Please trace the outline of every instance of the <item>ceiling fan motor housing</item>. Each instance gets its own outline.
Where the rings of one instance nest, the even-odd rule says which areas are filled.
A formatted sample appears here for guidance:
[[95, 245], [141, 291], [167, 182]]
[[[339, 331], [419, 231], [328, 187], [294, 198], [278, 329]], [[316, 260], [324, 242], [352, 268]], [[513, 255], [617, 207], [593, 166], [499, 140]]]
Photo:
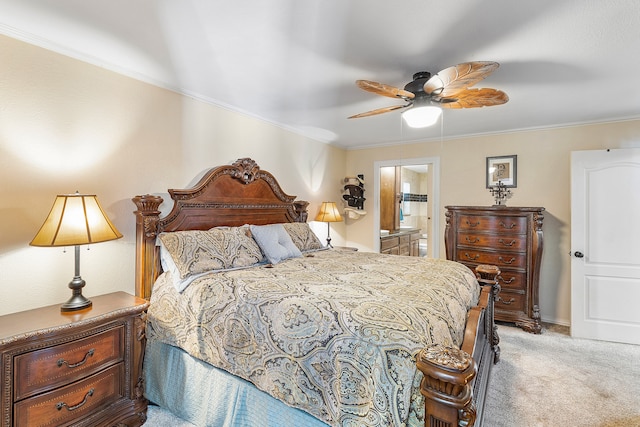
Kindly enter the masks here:
[[425, 95], [424, 88], [424, 84], [431, 78], [431, 73], [424, 71], [414, 73], [413, 77], [413, 81], [405, 85], [404, 90], [414, 93], [418, 97]]

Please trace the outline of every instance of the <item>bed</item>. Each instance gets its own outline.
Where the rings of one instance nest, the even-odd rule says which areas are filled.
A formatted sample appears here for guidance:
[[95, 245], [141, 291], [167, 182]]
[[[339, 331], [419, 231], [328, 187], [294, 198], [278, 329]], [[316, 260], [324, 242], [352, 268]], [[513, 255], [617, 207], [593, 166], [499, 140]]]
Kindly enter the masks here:
[[163, 198], [153, 195], [136, 196], [136, 294], [151, 301], [147, 319], [147, 346], [144, 363], [146, 398], [197, 425], [234, 426], [420, 426], [436, 427], [481, 425], [491, 366], [499, 360], [499, 340], [493, 317], [493, 302], [499, 290], [495, 279], [499, 271], [495, 266], [480, 265], [474, 274], [461, 264], [445, 260], [397, 256], [324, 248], [307, 225], [307, 203], [285, 193], [273, 175], [261, 169], [253, 159], [247, 158], [208, 170], [193, 188], [168, 191], [174, 203], [170, 212], [162, 218], [159, 208]]

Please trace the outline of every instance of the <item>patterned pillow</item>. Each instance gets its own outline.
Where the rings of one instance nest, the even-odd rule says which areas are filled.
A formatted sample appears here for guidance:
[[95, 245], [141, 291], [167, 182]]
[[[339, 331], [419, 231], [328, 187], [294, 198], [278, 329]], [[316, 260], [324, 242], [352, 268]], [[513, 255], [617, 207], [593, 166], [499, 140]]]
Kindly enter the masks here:
[[272, 264], [276, 264], [282, 261], [290, 258], [301, 257], [302, 253], [294, 243], [289, 235], [284, 228], [282, 224], [270, 224], [272, 225], [259, 226], [251, 225], [250, 229], [254, 239], [257, 242], [268, 261]]
[[175, 264], [179, 275], [179, 279], [184, 279], [189, 276], [209, 271], [245, 267], [261, 262], [263, 258], [260, 248], [252, 238], [248, 236], [246, 227], [233, 227], [226, 229], [213, 229], [206, 231], [194, 230], [169, 233], [162, 233], [159, 238], [162, 244]]
[[282, 224], [284, 228], [290, 236], [293, 242], [301, 252], [304, 252], [321, 249], [324, 247], [315, 233], [311, 229], [308, 223], [285, 223]]

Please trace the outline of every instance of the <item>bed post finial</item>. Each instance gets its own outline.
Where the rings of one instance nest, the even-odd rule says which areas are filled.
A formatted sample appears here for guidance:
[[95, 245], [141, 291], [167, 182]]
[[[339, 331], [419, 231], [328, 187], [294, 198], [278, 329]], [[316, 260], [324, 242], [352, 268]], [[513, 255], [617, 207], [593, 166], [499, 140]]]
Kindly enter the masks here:
[[159, 267], [157, 266], [155, 254], [156, 246], [155, 242], [158, 231], [158, 225], [160, 212], [159, 207], [163, 201], [162, 197], [147, 194], [142, 196], [137, 196], [131, 199], [136, 205], [138, 209], [134, 212], [136, 219], [136, 261], [135, 290], [136, 296], [147, 299], [149, 299], [151, 294], [151, 289], [159, 271]]
[[416, 360], [417, 367], [424, 375], [421, 383], [420, 392], [425, 398], [425, 426], [448, 426], [453, 427], [474, 425], [477, 416], [475, 404], [472, 399], [472, 380], [476, 376], [477, 366], [471, 355], [464, 351], [456, 348], [446, 347], [440, 344], [435, 344], [425, 348], [418, 353]]
[[308, 216], [308, 212], [307, 208], [309, 204], [309, 202], [305, 201], [295, 201], [293, 202], [296, 214], [296, 222], [307, 222]]

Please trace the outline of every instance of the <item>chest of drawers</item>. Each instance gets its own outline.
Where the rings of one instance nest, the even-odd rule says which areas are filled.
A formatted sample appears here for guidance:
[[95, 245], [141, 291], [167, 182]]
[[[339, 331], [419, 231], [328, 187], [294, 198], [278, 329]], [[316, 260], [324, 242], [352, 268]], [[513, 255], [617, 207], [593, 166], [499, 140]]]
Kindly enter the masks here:
[[61, 313], [58, 305], [12, 314], [0, 317], [0, 354], [1, 360], [0, 427], [20, 426], [36, 427], [53, 426], [141, 426], [146, 419], [147, 402], [143, 395], [142, 362], [144, 347], [144, 314], [148, 305], [148, 301], [120, 292], [92, 298], [93, 307], [75, 312]]
[[512, 322], [530, 332], [540, 333], [541, 329], [539, 307], [539, 283], [540, 267], [543, 245], [543, 233], [542, 228], [544, 207], [518, 207], [496, 206], [486, 207], [446, 206], [445, 246], [448, 259], [458, 261], [473, 269], [480, 264], [494, 264], [502, 270], [498, 278], [501, 290], [495, 305], [495, 320]]

